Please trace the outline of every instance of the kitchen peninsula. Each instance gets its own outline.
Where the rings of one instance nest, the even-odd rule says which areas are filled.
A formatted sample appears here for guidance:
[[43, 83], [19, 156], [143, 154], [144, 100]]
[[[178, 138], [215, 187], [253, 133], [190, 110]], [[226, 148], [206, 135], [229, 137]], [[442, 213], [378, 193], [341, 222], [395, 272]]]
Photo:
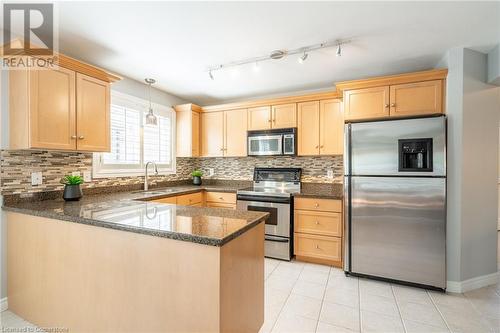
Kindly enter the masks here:
[[48, 200], [32, 202], [5, 202], [4, 207], [8, 222], [8, 293], [10, 309], [40, 327], [54, 327], [67, 328], [71, 332], [107, 331], [120, 332], [158, 331], [165, 332], [258, 332], [264, 320], [264, 222], [269, 214], [216, 208], [203, 208], [166, 204], [148, 201], [162, 196], [161, 192], [149, 193], [124, 192], [115, 194], [86, 196], [79, 202], [65, 202], [61, 200]]

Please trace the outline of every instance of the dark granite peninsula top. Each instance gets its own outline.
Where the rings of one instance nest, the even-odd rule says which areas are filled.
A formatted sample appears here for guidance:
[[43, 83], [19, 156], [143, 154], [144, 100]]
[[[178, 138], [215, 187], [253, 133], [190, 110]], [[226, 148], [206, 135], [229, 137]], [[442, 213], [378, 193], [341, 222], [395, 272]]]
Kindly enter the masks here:
[[[148, 201], [169, 196], [202, 191], [206, 187], [183, 186], [152, 190], [147, 192], [124, 192], [112, 194], [86, 195], [79, 201], [73, 202], [66, 202], [62, 199], [25, 202], [12, 202], [8, 200], [4, 203], [3, 209], [8, 211], [78, 223], [132, 232], [213, 246], [221, 246], [267, 219], [268, 213], [234, 210], [219, 208], [206, 208], [165, 204]], [[207, 186], [206, 190], [227, 191], [237, 191], [227, 187]]]
[[343, 197], [343, 184], [314, 183], [301, 183], [301, 189], [300, 193], [294, 194], [295, 197], [306, 197], [319, 198], [341, 200]]

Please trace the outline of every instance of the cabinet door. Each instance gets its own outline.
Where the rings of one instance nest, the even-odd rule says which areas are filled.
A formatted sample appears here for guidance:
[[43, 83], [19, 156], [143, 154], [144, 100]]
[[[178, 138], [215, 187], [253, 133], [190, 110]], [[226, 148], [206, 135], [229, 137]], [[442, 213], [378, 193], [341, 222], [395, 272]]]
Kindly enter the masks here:
[[272, 120], [271, 117], [271, 106], [266, 106], [262, 107], [248, 108], [248, 130], [261, 130], [270, 129]]
[[288, 104], [285, 104], [272, 106], [272, 128], [286, 128], [297, 127], [297, 107], [296, 103], [292, 103]]
[[390, 86], [390, 116], [409, 116], [414, 115], [437, 114], [442, 113], [443, 107], [442, 109], [443, 100], [442, 96], [443, 84], [442, 80], [403, 84]]
[[29, 83], [30, 126], [30, 148], [36, 148], [76, 150], [76, 144], [75, 89], [75, 72], [61, 67], [56, 70], [36, 70], [30, 71]]
[[339, 155], [343, 154], [344, 124], [344, 119], [342, 111], [342, 103], [337, 99], [331, 99], [329, 100], [324, 100], [320, 101], [320, 155]]
[[344, 101], [345, 119], [349, 120], [388, 117], [389, 115], [389, 86], [383, 86], [381, 87], [367, 88], [344, 91]]
[[319, 141], [320, 105], [319, 101], [313, 101], [311, 102], [297, 103], [298, 113], [298, 134], [297, 138], [298, 142], [298, 155], [319, 155]]
[[247, 109], [239, 109], [237, 110], [224, 111], [224, 156], [247, 156]]
[[191, 148], [192, 152], [191, 156], [194, 157], [198, 157], [200, 154], [200, 116], [198, 112], [191, 111], [191, 119], [192, 123], [191, 130], [192, 131], [191, 136]]
[[201, 114], [201, 156], [208, 157], [218, 157], [223, 156], [223, 152], [224, 118], [224, 112], [208, 112]]
[[176, 134], [177, 138], [176, 147], [176, 153], [177, 157], [191, 157], [192, 151], [192, 136], [191, 111], [177, 111], [176, 114]]
[[89, 76], [77, 73], [76, 85], [77, 95], [77, 106], [76, 110], [77, 120], [77, 149], [85, 151], [102, 152], [110, 151], [110, 87], [109, 83], [93, 78]]

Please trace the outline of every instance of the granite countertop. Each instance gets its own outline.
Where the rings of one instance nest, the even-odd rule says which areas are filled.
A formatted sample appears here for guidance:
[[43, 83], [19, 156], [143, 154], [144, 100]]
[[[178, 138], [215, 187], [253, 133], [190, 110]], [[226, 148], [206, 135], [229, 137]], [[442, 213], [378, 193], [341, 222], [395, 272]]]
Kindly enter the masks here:
[[216, 185], [211, 185], [199, 187], [187, 185], [156, 189], [146, 192], [140, 191], [109, 194], [85, 195], [80, 201], [66, 202], [61, 199], [25, 202], [4, 202], [3, 210], [8, 211], [84, 224], [132, 232], [213, 246], [221, 246], [262, 222], [268, 217], [268, 213], [234, 210], [219, 208], [208, 208], [174, 205], [151, 202], [150, 200], [176, 195], [198, 192], [203, 190], [214, 191], [236, 192], [242, 186]]
[[338, 184], [316, 183], [302, 183], [300, 193], [294, 194], [295, 197], [306, 197], [319, 198], [341, 200], [343, 197], [343, 184]]

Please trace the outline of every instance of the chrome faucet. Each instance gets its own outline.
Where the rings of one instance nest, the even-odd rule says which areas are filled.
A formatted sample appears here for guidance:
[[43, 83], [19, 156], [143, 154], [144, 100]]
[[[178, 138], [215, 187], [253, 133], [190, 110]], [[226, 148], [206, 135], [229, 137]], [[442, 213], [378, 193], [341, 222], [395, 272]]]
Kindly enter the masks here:
[[158, 175], [158, 171], [157, 166], [155, 162], [150, 161], [146, 163], [145, 168], [145, 176], [144, 187], [144, 191], [148, 191], [148, 167], [151, 163], [154, 167], [155, 175]]

